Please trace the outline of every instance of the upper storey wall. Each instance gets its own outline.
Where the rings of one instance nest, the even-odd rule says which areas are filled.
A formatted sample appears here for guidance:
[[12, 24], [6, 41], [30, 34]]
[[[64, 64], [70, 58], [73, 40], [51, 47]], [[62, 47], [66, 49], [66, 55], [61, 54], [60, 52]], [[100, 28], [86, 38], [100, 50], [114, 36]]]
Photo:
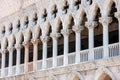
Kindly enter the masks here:
[[24, 8], [26, 8], [26, 7], [31, 5], [32, 4], [36, 3], [38, 0], [0, 0], [0, 18], [2, 18], [10, 15]]
[[[63, 34], [70, 31], [67, 29], [72, 29], [78, 31], [83, 27], [89, 26], [88, 27], [96, 25], [96, 23], [99, 23], [99, 19], [103, 18], [103, 23], [105, 24], [109, 23], [104, 21], [107, 21], [105, 20], [106, 18], [111, 20], [112, 19], [107, 17], [112, 17], [111, 13], [110, 13], [112, 9], [112, 5], [113, 5], [116, 7], [118, 14], [120, 11], [120, 0], [33, 0], [23, 0], [24, 1], [22, 5], [22, 0], [21, 2], [18, 8], [20, 9], [12, 14], [1, 19], [0, 20], [0, 40], [4, 49], [8, 45], [5, 43], [9, 42], [11, 44], [9, 44], [10, 46], [14, 44], [16, 41], [16, 43], [20, 43], [24, 40], [24, 42], [30, 41], [32, 38], [35, 39], [40, 38], [40, 36], [43, 36], [43, 38], [47, 36], [50, 36], [51, 33], [61, 33]], [[96, 15], [98, 15], [98, 17], [96, 20]], [[62, 30], [61, 27], [61, 22], [62, 24]], [[100, 11], [100, 14], [97, 13]], [[25, 38], [23, 39], [21, 38]], [[114, 4], [115, 2], [115, 5]], [[119, 18], [119, 15], [118, 16]]]

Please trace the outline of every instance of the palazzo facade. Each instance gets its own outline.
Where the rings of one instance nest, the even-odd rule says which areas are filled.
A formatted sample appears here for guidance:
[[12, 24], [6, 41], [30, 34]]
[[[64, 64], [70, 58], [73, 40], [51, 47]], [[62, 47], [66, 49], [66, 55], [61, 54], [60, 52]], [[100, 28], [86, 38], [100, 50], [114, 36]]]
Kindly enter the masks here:
[[0, 19], [0, 80], [120, 80], [120, 0], [39, 0], [31, 1], [30, 5], [19, 10], [14, 13], [4, 17]]

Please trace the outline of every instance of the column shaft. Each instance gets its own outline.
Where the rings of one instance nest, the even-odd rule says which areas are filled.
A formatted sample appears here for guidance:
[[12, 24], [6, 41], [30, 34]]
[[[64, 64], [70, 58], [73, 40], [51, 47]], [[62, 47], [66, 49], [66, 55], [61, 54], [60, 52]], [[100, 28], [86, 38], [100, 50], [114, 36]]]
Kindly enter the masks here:
[[5, 53], [2, 53], [2, 59], [1, 72], [1, 77], [4, 77], [5, 75], [4, 69], [5, 67]]
[[28, 66], [29, 54], [29, 43], [25, 43], [24, 45], [25, 49], [25, 53], [24, 64], [24, 71], [25, 73], [28, 72]]
[[64, 35], [64, 66], [67, 66], [68, 64], [68, 56], [69, 44], [69, 36], [68, 35]]
[[75, 62], [76, 64], [80, 62], [80, 56], [81, 44], [81, 34], [80, 36], [81, 32], [77, 33], [79, 32], [76, 32], [76, 58]]
[[94, 28], [89, 28], [89, 60], [94, 60], [94, 48], [93, 50], [94, 46]]
[[16, 74], [19, 74], [20, 72], [20, 61], [21, 53], [21, 49], [19, 47], [17, 50], [17, 57], [16, 66], [17, 64], [16, 70]]
[[104, 58], [108, 58], [109, 57], [108, 44], [109, 40], [108, 42], [108, 26], [103, 26], [103, 43], [104, 49], [103, 47], [104, 54]]
[[42, 68], [45, 69], [47, 68], [47, 61], [46, 63], [47, 55], [47, 42], [43, 42], [43, 61]]
[[37, 60], [38, 48], [38, 44], [34, 44], [34, 48], [33, 61], [33, 70], [36, 71], [37, 69]]
[[120, 19], [119, 22], [119, 34], [118, 32], [119, 38], [119, 56], [120, 54]]
[[9, 75], [12, 75], [12, 71], [13, 59], [13, 49], [10, 49], [9, 52]]
[[57, 43], [57, 39], [53, 38], [53, 67], [56, 67], [57, 65], [57, 47], [58, 49]]

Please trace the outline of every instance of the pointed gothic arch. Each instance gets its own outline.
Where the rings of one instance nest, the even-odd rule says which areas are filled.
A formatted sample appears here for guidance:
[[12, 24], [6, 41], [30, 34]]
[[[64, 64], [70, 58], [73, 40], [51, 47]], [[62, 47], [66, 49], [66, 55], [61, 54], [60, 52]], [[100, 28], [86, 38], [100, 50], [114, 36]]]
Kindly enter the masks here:
[[65, 80], [77, 80], [75, 79], [80, 80], [85, 80], [85, 79], [81, 72], [71, 72]]
[[112, 80], [116, 80], [116, 78], [114, 74], [113, 75], [112, 71], [107, 68], [101, 68], [97, 70], [95, 74], [95, 80], [105, 80], [102, 78], [106, 75], [109, 76]]

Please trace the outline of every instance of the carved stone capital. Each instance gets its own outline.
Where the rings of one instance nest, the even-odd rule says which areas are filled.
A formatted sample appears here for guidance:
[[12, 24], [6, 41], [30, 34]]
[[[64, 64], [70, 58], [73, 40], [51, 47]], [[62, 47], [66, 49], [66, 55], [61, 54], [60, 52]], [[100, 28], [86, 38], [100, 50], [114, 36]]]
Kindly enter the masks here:
[[70, 29], [62, 29], [61, 32], [63, 35], [64, 36], [68, 36], [71, 32], [72, 34], [72, 30]]
[[23, 42], [23, 46], [26, 48], [30, 47], [29, 46], [29, 42]]
[[87, 21], [89, 22], [85, 22], [85, 26], [89, 29], [94, 28], [98, 25], [96, 21]]
[[101, 17], [100, 19], [99, 17], [99, 22], [104, 26], [108, 26], [110, 22], [111, 24], [112, 20], [112, 17]]
[[52, 38], [57, 40], [61, 35], [60, 33], [51, 33], [50, 35]]
[[115, 17], [120, 21], [120, 11], [115, 13]]
[[80, 26], [73, 26], [72, 30], [76, 32], [76, 33], [80, 33], [84, 28], [85, 27], [78, 25]]
[[34, 44], [32, 45], [37, 45], [38, 44], [40, 40], [38, 39], [33, 39], [30, 41]]
[[0, 50], [1, 54], [6, 54], [8, 52], [7, 49], [2, 49], [4, 50]]
[[22, 44], [15, 44], [15, 48], [17, 49], [21, 49], [22, 48]]
[[41, 40], [43, 43], [47, 43], [49, 41], [49, 37], [47, 36], [40, 36]]
[[11, 52], [15, 50], [15, 48], [13, 47], [7, 47], [8, 51]]

